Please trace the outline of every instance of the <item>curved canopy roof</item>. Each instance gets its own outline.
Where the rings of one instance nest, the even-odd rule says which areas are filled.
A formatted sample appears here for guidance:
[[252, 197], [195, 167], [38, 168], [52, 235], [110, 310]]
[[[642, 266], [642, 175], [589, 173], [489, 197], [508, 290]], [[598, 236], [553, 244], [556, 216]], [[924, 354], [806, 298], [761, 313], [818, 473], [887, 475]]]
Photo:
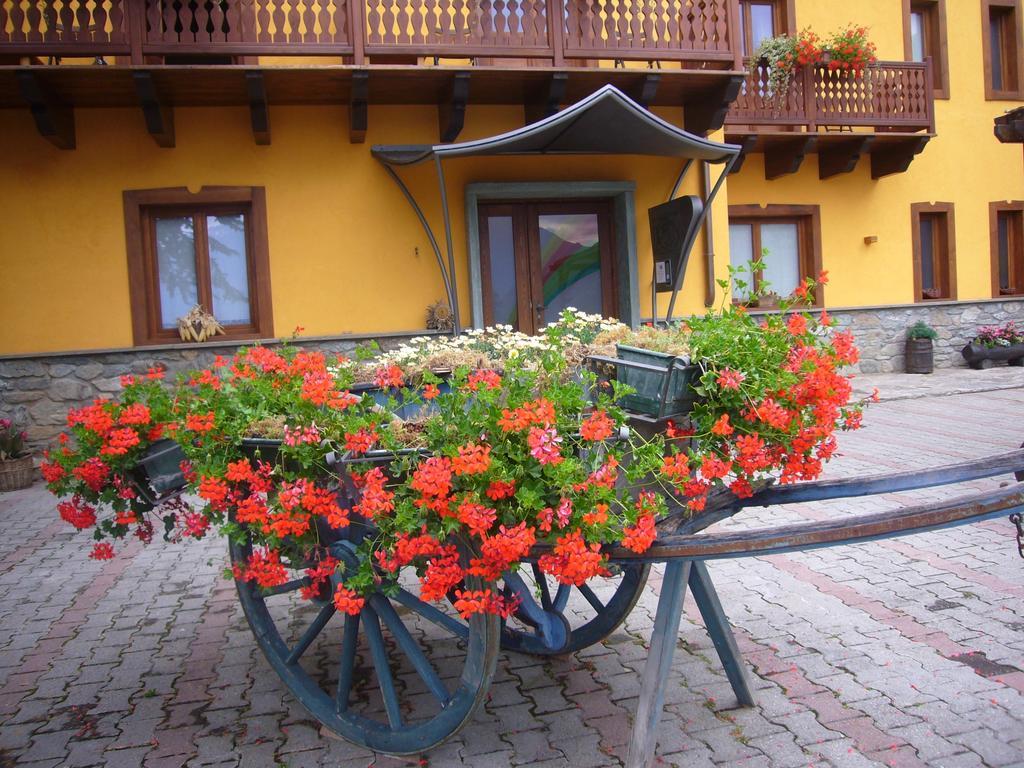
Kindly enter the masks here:
[[672, 125], [639, 105], [614, 86], [608, 84], [589, 96], [549, 117], [521, 128], [491, 137], [458, 143], [431, 145], [374, 145], [371, 151], [380, 161], [392, 165], [411, 165], [430, 158], [513, 155], [628, 154], [684, 158], [718, 163], [725, 162], [740, 152], [739, 146], [710, 141]]

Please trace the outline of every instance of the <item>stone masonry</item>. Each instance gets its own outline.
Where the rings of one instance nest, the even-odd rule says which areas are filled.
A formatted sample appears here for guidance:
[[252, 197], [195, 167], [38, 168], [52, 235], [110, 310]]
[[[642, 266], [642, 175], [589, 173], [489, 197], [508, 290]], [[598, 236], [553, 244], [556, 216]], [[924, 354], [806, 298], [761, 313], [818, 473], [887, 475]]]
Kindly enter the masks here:
[[905, 344], [907, 330], [920, 319], [938, 331], [938, 338], [935, 342], [935, 367], [966, 367], [961, 350], [973, 337], [979, 326], [1004, 323], [1011, 320], [1024, 325], [1024, 299], [1017, 298], [1000, 301], [963, 302], [942, 302], [881, 308], [838, 310], [832, 313], [839, 327], [851, 329], [861, 353], [860, 373], [882, 373], [903, 372], [905, 368]]
[[[122, 373], [143, 373], [155, 363], [165, 364], [171, 374], [209, 365], [217, 354], [232, 355], [236, 347], [230, 344], [216, 343], [200, 347], [196, 345], [175, 345], [162, 348], [0, 358], [0, 417], [6, 417], [26, 426], [32, 447], [42, 448], [55, 438], [65, 425], [67, 408], [87, 403], [96, 397], [115, 395], [120, 389], [119, 378]], [[919, 319], [934, 327], [939, 335], [935, 350], [936, 367], [962, 367], [966, 365], [960, 352], [979, 326], [1013, 320], [1024, 324], [1024, 298], [1002, 301], [956, 302], [866, 309], [838, 310], [833, 313], [839, 327], [852, 329], [861, 352], [860, 373], [888, 373], [904, 371], [904, 348], [907, 329]], [[352, 337], [328, 341], [302, 340], [301, 344], [330, 352], [351, 353], [358, 344], [368, 342], [368, 337]], [[409, 339], [411, 335], [384, 335], [376, 339], [382, 348], [392, 348]]]
[[[28, 431], [30, 445], [35, 448], [45, 448], [65, 427], [68, 408], [85, 404], [97, 397], [112, 397], [121, 390], [120, 376], [128, 373], [143, 374], [153, 365], [164, 365], [170, 378], [178, 373], [209, 366], [217, 355], [232, 356], [238, 345], [218, 343], [200, 347], [196, 345], [176, 345], [160, 348], [0, 358], [0, 417], [10, 418]], [[320, 349], [327, 353], [351, 354], [358, 345], [368, 343], [367, 339], [352, 337], [331, 341], [301, 340], [303, 347]], [[375, 339], [382, 349], [391, 349], [411, 337], [404, 335]]]

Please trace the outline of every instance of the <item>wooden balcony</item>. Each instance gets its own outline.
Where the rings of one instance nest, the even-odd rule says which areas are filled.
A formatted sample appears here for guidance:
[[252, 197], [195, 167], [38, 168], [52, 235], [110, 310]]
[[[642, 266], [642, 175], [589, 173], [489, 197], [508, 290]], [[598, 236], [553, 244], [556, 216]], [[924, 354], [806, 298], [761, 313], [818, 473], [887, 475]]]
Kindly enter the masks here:
[[287, 56], [341, 56], [356, 65], [419, 57], [539, 59], [558, 68], [568, 62], [600, 59], [681, 62], [693, 68], [739, 69], [740, 58], [735, 40], [738, 0], [224, 0], [112, 0], [97, 3], [71, 0], [0, 0], [0, 56], [67, 57], [125, 57], [133, 64], [144, 64], [160, 57]]
[[523, 104], [526, 120], [537, 120], [611, 82], [645, 106], [684, 106], [686, 127], [697, 134], [719, 128], [743, 78], [737, 40], [739, 0], [102, 0], [0, 0], [0, 108], [30, 108], [40, 134], [61, 148], [74, 148], [74, 108], [140, 106], [148, 129], [160, 146], [173, 146], [173, 108], [180, 106], [248, 105], [252, 109], [253, 135], [260, 144], [270, 142], [268, 106], [276, 104], [349, 104], [351, 140], [364, 140], [368, 104], [437, 104], [440, 141], [456, 139], [468, 104]]
[[765, 157], [765, 177], [771, 179], [797, 171], [807, 153], [819, 154], [819, 174], [822, 179], [853, 170], [862, 155], [870, 155], [873, 178], [904, 171], [934, 133], [934, 105], [931, 62], [878, 62], [857, 75], [821, 66], [805, 67], [796, 73], [786, 93], [778, 96], [769, 87], [767, 67], [759, 66], [748, 74], [726, 117], [727, 140], [743, 145], [744, 153], [761, 152]]

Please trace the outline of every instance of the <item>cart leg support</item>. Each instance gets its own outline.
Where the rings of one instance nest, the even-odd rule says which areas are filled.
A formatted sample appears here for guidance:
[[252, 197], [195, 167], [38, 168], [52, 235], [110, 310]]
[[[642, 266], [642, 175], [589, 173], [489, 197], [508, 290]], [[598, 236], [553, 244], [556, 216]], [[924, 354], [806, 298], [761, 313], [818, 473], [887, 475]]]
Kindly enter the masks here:
[[704, 561], [693, 561], [689, 576], [689, 585], [696, 604], [702, 616], [708, 633], [715, 647], [739, 704], [743, 706], [755, 706], [755, 700], [746, 667], [737, 646], [732, 628], [724, 611]]
[[662, 584], [648, 658], [644, 668], [637, 712], [631, 736], [626, 768], [646, 768], [652, 763], [657, 741], [657, 730], [663, 708], [665, 688], [677, 640], [686, 587], [691, 573], [692, 563], [688, 560], [673, 560], [668, 562]]
[[636, 717], [631, 736], [626, 768], [649, 768], [653, 762], [657, 741], [657, 731], [663, 710], [665, 690], [678, 637], [686, 589], [689, 585], [739, 703], [746, 706], [754, 705], [753, 691], [731, 628], [704, 562], [680, 559], [667, 562], [656, 614], [649, 654], [644, 669]]

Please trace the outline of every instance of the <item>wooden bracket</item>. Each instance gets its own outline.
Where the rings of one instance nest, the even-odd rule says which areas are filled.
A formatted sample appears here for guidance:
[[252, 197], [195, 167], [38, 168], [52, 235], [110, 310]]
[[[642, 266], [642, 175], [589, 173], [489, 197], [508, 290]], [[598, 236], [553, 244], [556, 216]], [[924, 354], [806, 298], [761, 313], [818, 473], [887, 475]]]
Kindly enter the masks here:
[[798, 136], [792, 139], [773, 140], [764, 146], [764, 170], [766, 179], [771, 180], [797, 172], [802, 164], [805, 156], [815, 145], [816, 138], [811, 136]]
[[456, 140], [464, 125], [469, 93], [470, 72], [458, 72], [453, 75], [445, 95], [438, 103], [439, 139], [441, 143], [450, 143]]
[[369, 72], [364, 70], [357, 70], [352, 72], [350, 103], [350, 143], [364, 143], [368, 126], [368, 90]]
[[739, 92], [745, 78], [741, 76], [733, 76], [727, 82], [710, 93], [702, 94], [695, 100], [686, 102], [684, 106], [684, 127], [688, 132], [703, 136], [722, 127], [729, 109]]
[[741, 150], [736, 159], [730, 171], [730, 175], [738, 173], [741, 169], [747, 155], [751, 153], [756, 145], [759, 137], [755, 134], [749, 134], [742, 137], [739, 143]]
[[59, 149], [70, 150], [75, 149], [76, 145], [75, 123], [73, 109], [59, 100], [48, 88], [41, 83], [35, 73], [27, 70], [17, 70], [16, 75], [21, 93], [28, 104], [39, 134]]
[[271, 145], [271, 132], [269, 110], [263, 73], [257, 70], [246, 72], [246, 85], [249, 104], [252, 131], [256, 145]]
[[819, 178], [823, 180], [840, 174], [852, 172], [863, 154], [868, 151], [874, 140], [873, 136], [866, 135], [819, 143], [818, 155], [819, 163]]
[[877, 146], [871, 154], [871, 173], [872, 179], [878, 179], [884, 176], [897, 173], [905, 172], [916, 155], [922, 151], [931, 137], [925, 135], [917, 137], [910, 137], [906, 140], [899, 143]]
[[643, 79], [635, 92], [634, 99], [641, 107], [648, 108], [653, 101], [657, 93], [661, 78], [661, 74], [654, 72], [649, 72]]
[[147, 130], [158, 146], [165, 148], [173, 148], [175, 144], [175, 134], [173, 110], [160, 96], [153, 80], [151, 72], [139, 70], [131, 72], [142, 110]]
[[558, 72], [552, 74], [547, 81], [546, 86], [538, 90], [533, 99], [524, 104], [524, 116], [526, 124], [531, 124], [554, 114], [558, 111], [566, 90], [568, 73]]

